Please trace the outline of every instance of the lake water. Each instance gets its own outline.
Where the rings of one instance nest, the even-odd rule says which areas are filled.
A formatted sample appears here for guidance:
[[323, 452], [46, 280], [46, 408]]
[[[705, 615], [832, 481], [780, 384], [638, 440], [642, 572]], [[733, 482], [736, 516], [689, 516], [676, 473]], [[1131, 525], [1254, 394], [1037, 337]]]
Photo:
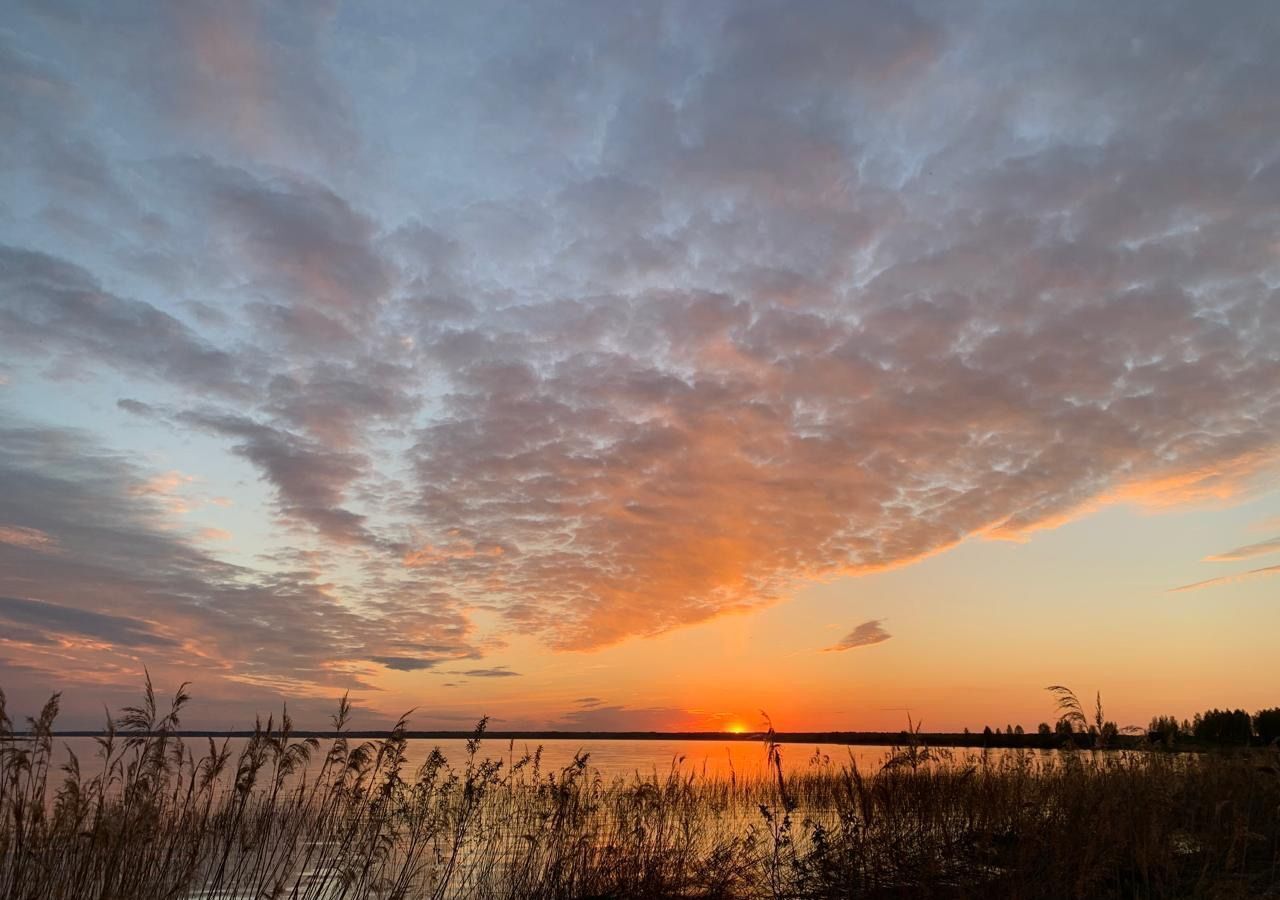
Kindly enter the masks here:
[[[541, 771], [549, 774], [572, 764], [577, 753], [588, 754], [588, 767], [608, 779], [667, 775], [674, 766], [684, 773], [727, 778], [734, 774], [741, 778], [761, 775], [767, 764], [765, 747], [761, 742], [737, 740], [574, 740], [554, 739], [539, 741], [492, 739], [483, 741], [479, 756], [504, 761], [504, 766], [542, 747]], [[829, 765], [838, 767], [854, 761], [864, 773], [878, 770], [893, 751], [891, 747], [879, 746], [787, 743], [780, 746], [784, 770], [790, 773]], [[465, 763], [465, 739], [418, 739], [408, 741], [408, 770], [416, 768], [437, 746], [455, 770]], [[69, 746], [80, 759], [83, 772], [92, 776], [97, 748], [92, 738], [68, 738], [57, 741], [59, 763], [65, 756], [62, 745]], [[983, 757], [984, 750], [969, 748], [938, 748], [932, 751], [955, 764]], [[994, 762], [1012, 755], [1052, 758], [1058, 751], [994, 749], [986, 751], [986, 758]], [[187, 738], [186, 743], [197, 757], [208, 751], [206, 738]], [[235, 751], [244, 744], [244, 739], [232, 739], [231, 746]]]

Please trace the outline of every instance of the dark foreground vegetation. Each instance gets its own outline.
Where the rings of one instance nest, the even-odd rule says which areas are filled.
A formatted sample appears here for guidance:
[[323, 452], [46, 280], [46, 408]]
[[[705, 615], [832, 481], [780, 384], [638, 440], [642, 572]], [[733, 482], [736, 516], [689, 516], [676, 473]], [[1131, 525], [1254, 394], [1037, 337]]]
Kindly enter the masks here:
[[[766, 776], [712, 779], [675, 768], [666, 776], [605, 780], [581, 757], [566, 768], [544, 772], [538, 754], [493, 762], [481, 752], [483, 722], [454, 767], [436, 751], [411, 768], [403, 719], [383, 740], [298, 738], [287, 716], [259, 725], [248, 740], [194, 747], [177, 735], [184, 692], [163, 712], [148, 687], [141, 706], [125, 710], [97, 740], [96, 759], [80, 760], [55, 746], [56, 696], [21, 735], [0, 708], [0, 898], [224, 898], [947, 897], [1280, 897], [1280, 752], [1264, 748], [1197, 754], [1133, 751], [957, 755], [924, 746], [913, 734], [873, 772], [818, 755], [805, 770], [783, 773], [780, 745], [765, 737]], [[339, 736], [347, 725], [345, 700], [333, 721]]]

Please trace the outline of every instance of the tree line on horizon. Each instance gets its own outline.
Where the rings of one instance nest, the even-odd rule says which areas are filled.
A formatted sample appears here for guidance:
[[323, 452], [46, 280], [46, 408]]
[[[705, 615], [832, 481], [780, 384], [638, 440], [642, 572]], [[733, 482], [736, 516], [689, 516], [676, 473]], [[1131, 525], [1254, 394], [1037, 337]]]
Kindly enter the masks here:
[[1269, 745], [1280, 741], [1280, 706], [1259, 710], [1251, 716], [1244, 710], [1239, 708], [1231, 710], [1214, 708], [1195, 715], [1193, 719], [1179, 721], [1173, 716], [1157, 716], [1152, 718], [1147, 731], [1150, 736], [1166, 744], [1189, 740], [1210, 744], [1244, 746], [1255, 743]]
[[[1280, 742], [1280, 706], [1258, 710], [1252, 715], [1243, 709], [1225, 709], [1213, 708], [1181, 720], [1172, 715], [1158, 715], [1151, 718], [1145, 733], [1148, 740], [1168, 747], [1182, 742], [1221, 746], [1271, 745]], [[1142, 731], [1137, 728], [1122, 729], [1113, 721], [1099, 717], [1097, 721], [1089, 722], [1076, 715], [1062, 715], [1053, 725], [1042, 721], [1037, 727], [1036, 736], [1042, 739], [1076, 743], [1099, 748], [1111, 745], [1120, 734], [1141, 735]], [[1008, 724], [1004, 729], [987, 725], [981, 733], [983, 738], [1020, 737], [1026, 734], [1022, 725]], [[966, 727], [963, 734], [973, 734]]]
[[[1180, 721], [1174, 716], [1158, 715], [1152, 718], [1145, 733], [1145, 740], [1165, 746], [1188, 742], [1218, 746], [1280, 745], [1280, 707], [1261, 709], [1251, 716], [1243, 709], [1220, 709], [1216, 707]], [[1094, 708], [1091, 715], [1087, 713], [1083, 704], [1070, 688], [1062, 685], [1051, 685], [1045, 689], [1053, 695], [1059, 716], [1054, 726], [1044, 721], [1038, 725], [1036, 736], [1042, 745], [1054, 743], [1098, 749], [1114, 746], [1120, 735], [1144, 736], [1143, 730], [1135, 725], [1122, 728], [1105, 716], [1100, 690], [1096, 695]], [[1025, 734], [1022, 726], [1007, 725], [1004, 732], [987, 725], [982, 733], [984, 743], [1001, 738], [1018, 738]], [[970, 735], [970, 730], [966, 727], [963, 734]]]

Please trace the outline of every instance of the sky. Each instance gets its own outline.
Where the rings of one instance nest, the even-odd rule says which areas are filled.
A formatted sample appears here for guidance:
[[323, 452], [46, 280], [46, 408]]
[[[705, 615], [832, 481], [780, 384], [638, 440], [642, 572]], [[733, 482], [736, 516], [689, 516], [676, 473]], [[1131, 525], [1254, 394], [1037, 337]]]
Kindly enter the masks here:
[[188, 726], [242, 727], [286, 701], [299, 723], [320, 725], [345, 690], [370, 728], [413, 708], [418, 727], [465, 728], [485, 713], [496, 728], [756, 729], [765, 711], [780, 729], [956, 729], [1051, 719], [1050, 683], [1097, 693], [1120, 725], [1207, 708], [1280, 704], [1280, 276], [1280, 20], [1272, 4], [977, 2], [366, 3], [13, 0], [0, 24], [0, 670], [13, 713], [62, 690], [63, 727], [88, 727], [139, 693], [145, 667], [162, 693], [192, 681]]

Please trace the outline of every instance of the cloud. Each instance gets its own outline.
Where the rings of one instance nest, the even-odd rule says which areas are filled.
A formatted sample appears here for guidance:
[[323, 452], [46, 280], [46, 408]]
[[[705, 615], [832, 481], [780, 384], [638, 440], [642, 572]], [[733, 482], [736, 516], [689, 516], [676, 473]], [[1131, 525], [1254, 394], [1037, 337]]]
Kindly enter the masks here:
[[824, 648], [824, 652], [838, 652], [872, 645], [889, 640], [892, 636], [882, 626], [883, 620], [870, 620], [859, 625], [841, 640], [834, 645]]
[[0, 543], [3, 543], [44, 553], [58, 552], [58, 542], [54, 537], [38, 529], [15, 526], [0, 525]]
[[[1111, 79], [1083, 32], [1044, 33], [1029, 15], [946, 23], [861, 9], [850, 13], [867, 33], [894, 36], [865, 59], [799, 51], [847, 31], [843, 11], [824, 8], [796, 20], [765, 4], [741, 15], [700, 20], [708, 53], [691, 75], [682, 93], [645, 69], [645, 96], [621, 100], [608, 125], [603, 171], [561, 190], [550, 218], [574, 236], [566, 247], [532, 247], [518, 264], [491, 263], [492, 276], [516, 296], [464, 328], [424, 329], [419, 344], [452, 387], [414, 449], [425, 533], [461, 530], [519, 550], [477, 568], [504, 588], [503, 608], [514, 628], [541, 630], [557, 648], [589, 648], [785, 598], [799, 580], [861, 574], [914, 561], [975, 534], [1016, 538], [1109, 502], [1181, 503], [1237, 497], [1277, 462], [1280, 377], [1270, 350], [1280, 319], [1265, 273], [1275, 264], [1268, 205], [1254, 197], [1280, 188], [1251, 118], [1234, 118], [1229, 135], [1214, 127], [1240, 102], [1225, 85], [1245, 76], [1224, 64], [1194, 109], [1167, 89], [1179, 46], [1247, 32], [1253, 18], [1200, 24], [1165, 16], [1123, 78]], [[1043, 53], [1057, 60], [1057, 77], [1036, 83], [1035, 95], [1063, 114], [1061, 123], [1016, 98]], [[638, 268], [638, 247], [670, 239], [685, 249]], [[1126, 110], [1097, 134], [1074, 108]], [[557, 259], [554, 287], [523, 275], [536, 258]], [[877, 124], [887, 107], [918, 143], [907, 145]], [[955, 79], [960, 62], [983, 70], [972, 95]], [[1272, 66], [1253, 39], [1245, 66]], [[622, 226], [608, 216], [621, 201], [637, 213]], [[801, 84], [822, 99], [796, 108]], [[1168, 115], [1157, 124], [1140, 113], [1148, 105]], [[767, 58], [785, 77], [766, 84]], [[1138, 34], [1136, 20], [1120, 19], [1120, 33]]]
[[[374, 310], [390, 289], [393, 269], [372, 245], [377, 225], [322, 183], [295, 176], [278, 176], [268, 181], [242, 169], [217, 165], [197, 157], [173, 162], [170, 170], [181, 186], [193, 193], [225, 227], [226, 246], [234, 261], [242, 262], [262, 287], [294, 307], [297, 325], [312, 316], [335, 316], [338, 321], [357, 322]], [[315, 333], [302, 330], [300, 335], [315, 338]]]
[[237, 440], [232, 451], [252, 462], [276, 490], [278, 509], [286, 519], [309, 526], [329, 539], [342, 543], [374, 542], [374, 538], [364, 527], [364, 516], [342, 507], [344, 493], [365, 471], [367, 460], [359, 454], [330, 448], [313, 440], [253, 420], [247, 417], [210, 409], [170, 413], [127, 399], [118, 402], [125, 411], [145, 416], [153, 416]]
[[696, 717], [692, 711], [669, 707], [632, 707], [624, 705], [601, 705], [571, 710], [562, 715], [560, 719], [549, 723], [550, 729], [589, 731], [664, 731], [681, 730], [696, 727]]
[[[260, 474], [265, 498], [286, 528], [266, 528], [282, 572], [240, 569], [142, 523], [156, 500], [118, 489], [152, 475], [109, 463], [119, 482], [108, 490], [86, 467], [104, 451], [81, 439], [47, 478], [98, 503], [92, 539], [74, 540], [75, 515], [46, 521], [34, 496], [4, 523], [49, 534], [89, 572], [169, 598], [195, 628], [222, 617], [248, 626], [214, 628], [229, 660], [266, 635], [248, 609], [261, 602], [271, 623], [302, 622], [303, 645], [264, 677], [331, 680], [377, 658], [400, 664], [471, 657], [470, 612], [558, 649], [591, 649], [782, 601], [802, 583], [904, 566], [973, 536], [1020, 538], [1110, 503], [1227, 503], [1266, 483], [1280, 461], [1280, 328], [1274, 219], [1280, 188], [1271, 124], [1280, 114], [1277, 19], [1265, 4], [1238, 4], [1227, 14], [1157, 4], [1127, 9], [976, 4], [962, 11], [883, 4], [709, 3], [571, 12], [479, 4], [464, 11], [399, 9], [375, 32], [322, 10], [244, 4], [223, 18], [202, 7], [138, 19], [137, 35], [99, 12], [13, 19], [24, 48], [0, 47], [1, 112], [25, 137], [3, 153], [13, 210], [1, 215], [0, 338], [23, 383], [50, 396], [70, 372], [119, 390], [137, 447], [162, 426], [191, 441], [213, 436]], [[133, 574], [112, 562], [112, 514], [153, 553]], [[36, 573], [59, 585], [76, 567]]]
[[267, 385], [268, 409], [286, 423], [305, 430], [318, 440], [335, 447], [347, 448], [363, 440], [363, 430], [370, 422], [402, 420], [417, 411], [423, 401], [412, 393], [412, 374], [410, 369], [383, 360], [365, 359], [348, 366], [323, 361], [299, 372], [275, 375]]
[[492, 678], [498, 678], [517, 677], [522, 674], [511, 670], [505, 666], [473, 669], [460, 672], [459, 674], [471, 677]]
[[1258, 556], [1280, 551], [1280, 537], [1267, 540], [1243, 546], [1217, 554], [1207, 556], [1204, 561], [1236, 561], [1248, 559]]
[[202, 1], [157, 9], [146, 0], [123, 0], [108, 10], [78, 3], [39, 6], [40, 24], [60, 39], [67, 54], [112, 85], [130, 91], [139, 99], [140, 111], [114, 97], [113, 108], [135, 114], [133, 125], [150, 138], [177, 136], [228, 155], [280, 166], [349, 162], [358, 141], [347, 98], [323, 62], [320, 50], [332, 20], [332, 3], [262, 3], [252, 0], [232, 6]]
[[22, 152], [44, 147], [45, 128], [61, 126], [83, 101], [74, 86], [53, 65], [23, 47], [12, 32], [6, 31], [0, 38], [0, 124], [10, 138], [0, 150], [0, 162], [11, 163], [22, 158]]
[[252, 461], [277, 490], [281, 512], [288, 517], [308, 523], [330, 538], [341, 541], [361, 541], [369, 539], [362, 525], [363, 517], [341, 507], [343, 492], [363, 471], [365, 460], [357, 454], [333, 451], [285, 431], [238, 416], [214, 412], [180, 413], [181, 422], [237, 439], [232, 451]]
[[52, 356], [54, 361], [74, 369], [91, 359], [132, 374], [179, 383], [194, 391], [242, 397], [246, 390], [244, 370], [253, 367], [252, 361], [209, 345], [176, 318], [146, 302], [122, 298], [104, 290], [90, 273], [74, 264], [33, 250], [0, 245], [0, 341], [11, 353], [39, 358]]
[[342, 158], [356, 139], [345, 99], [335, 81], [318, 61], [317, 44], [324, 40], [331, 14], [327, 4], [297, 3], [277, 4], [247, 3], [230, 10], [219, 3], [198, 2], [173, 8], [159, 19], [176, 40], [162, 43], [174, 56], [161, 55], [177, 76], [176, 83], [159, 77], [152, 89], [157, 97], [169, 104], [169, 113], [200, 129], [203, 136], [215, 138], [228, 134], [242, 151], [256, 157], [282, 160], [319, 151]]
[[[86, 637], [129, 648], [144, 648], [177, 647], [179, 642], [157, 633], [154, 625], [140, 620], [68, 607], [29, 598], [0, 597], [0, 618], [35, 642], [44, 644], [56, 636]], [[10, 641], [16, 634], [10, 631]]]
[[424, 567], [447, 561], [472, 559], [478, 557], [498, 557], [503, 555], [506, 549], [496, 544], [477, 546], [467, 541], [455, 539], [449, 546], [440, 547], [430, 544], [411, 550], [404, 555], [403, 564], [410, 568]]
[[1182, 592], [1201, 589], [1214, 586], [1233, 583], [1280, 574], [1280, 565], [1257, 568], [1247, 571], [1213, 578], [1169, 589], [1169, 592]]
[[392, 670], [405, 672], [425, 670], [432, 668], [441, 661], [437, 659], [426, 659], [406, 657], [371, 656], [371, 660]]
[[388, 598], [371, 591], [359, 613], [340, 601], [341, 589], [304, 569], [274, 565], [257, 570], [220, 561], [163, 523], [163, 499], [142, 488], [153, 476], [80, 432], [0, 420], [0, 520], [23, 535], [39, 533], [57, 542], [59, 554], [32, 553], [24, 542], [0, 542], [0, 633], [0, 645], [11, 662], [41, 672], [44, 684], [64, 681], [134, 685], [145, 662], [160, 681], [196, 680], [204, 697], [219, 698], [234, 684], [253, 686], [255, 697], [332, 695], [346, 688], [366, 689], [364, 661], [461, 659], [478, 655], [467, 639], [469, 625], [448, 598], [399, 590]]

